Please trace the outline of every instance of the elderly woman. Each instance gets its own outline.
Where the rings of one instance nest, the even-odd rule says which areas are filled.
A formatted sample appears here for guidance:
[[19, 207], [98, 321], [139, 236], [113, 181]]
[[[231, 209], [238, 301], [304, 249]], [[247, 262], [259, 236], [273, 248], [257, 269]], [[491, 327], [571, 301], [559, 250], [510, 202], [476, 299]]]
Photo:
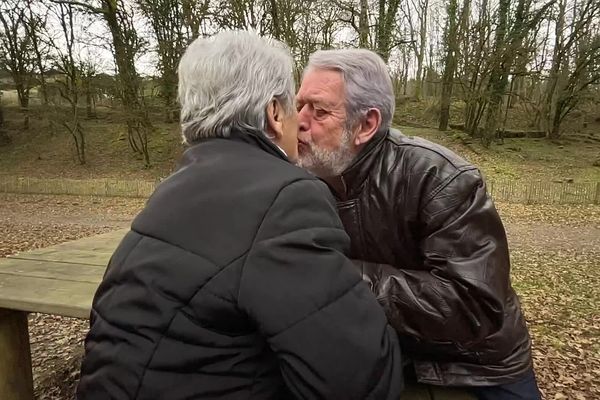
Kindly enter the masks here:
[[343, 252], [350, 246], [327, 187], [313, 176], [289, 162], [297, 158], [297, 113], [293, 99], [292, 59], [283, 45], [246, 32], [223, 32], [209, 39], [197, 39], [187, 50], [179, 65], [179, 93], [183, 138], [190, 147], [185, 153], [180, 168], [157, 188], [112, 257], [105, 276], [95, 296], [77, 396], [80, 400], [101, 399], [336, 399], [397, 399], [402, 386], [399, 344], [374, 296]]

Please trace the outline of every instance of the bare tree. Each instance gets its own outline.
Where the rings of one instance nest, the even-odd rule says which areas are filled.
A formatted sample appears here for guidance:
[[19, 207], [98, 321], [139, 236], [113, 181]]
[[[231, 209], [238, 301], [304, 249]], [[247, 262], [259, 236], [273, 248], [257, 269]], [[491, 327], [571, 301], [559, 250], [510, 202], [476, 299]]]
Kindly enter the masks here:
[[524, 39], [528, 33], [532, 29], [541, 21], [549, 7], [551, 7], [555, 0], [551, 0], [535, 12], [530, 11], [531, 0], [518, 0], [514, 15], [510, 16], [510, 0], [500, 0], [498, 12], [498, 21], [492, 58], [493, 62], [487, 87], [488, 97], [488, 105], [486, 113], [485, 126], [483, 131], [482, 142], [485, 147], [489, 146], [496, 135], [500, 119], [502, 102], [507, 86], [511, 69], [514, 64], [518, 51], [522, 47]]
[[445, 55], [443, 41], [443, 10], [440, 3], [430, 3], [430, 9], [428, 12], [429, 17], [427, 26], [428, 32], [427, 34], [428, 42], [427, 50], [425, 54], [426, 62], [424, 66], [423, 77], [423, 95], [436, 97], [440, 95], [439, 86], [441, 79], [442, 61]]
[[269, 33], [270, 25], [270, 7], [269, 0], [218, 0], [215, 5], [215, 9], [213, 14], [216, 25], [223, 28], [236, 29], [253, 30], [262, 35]]
[[[287, 23], [287, 29], [293, 31], [293, 34], [287, 33], [284, 38], [290, 47], [296, 62], [296, 67], [295, 74], [298, 82], [300, 81], [303, 68], [307, 63], [310, 55], [318, 49], [328, 49], [333, 47], [342, 27], [340, 21], [343, 11], [334, 3], [324, 0], [310, 0], [302, 3], [302, 7], [296, 7], [295, 13], [297, 15], [293, 24]], [[292, 44], [289, 42], [289, 38], [293, 36]]]
[[423, 85], [424, 58], [427, 47], [427, 26], [428, 20], [429, 0], [411, 0], [404, 3], [400, 3], [400, 9], [404, 17], [403, 22], [409, 27], [408, 32], [409, 44], [416, 57], [417, 67], [415, 77], [415, 91], [414, 96], [418, 101], [421, 97]]
[[334, 0], [334, 4], [338, 6], [342, 12], [340, 15], [340, 21], [346, 23], [356, 32], [358, 39], [358, 46], [362, 48], [369, 48], [374, 50], [387, 62], [393, 49], [406, 42], [405, 38], [400, 38], [397, 34], [401, 31], [397, 29], [397, 17], [399, 10], [400, 0], [379, 0], [371, 2], [367, 0], [358, 0], [357, 4], [355, 0]]
[[464, 0], [460, 15], [458, 15], [458, 5], [457, 0], [450, 0], [447, 9], [447, 21], [445, 33], [445, 41], [446, 51], [442, 81], [442, 89], [440, 105], [441, 105], [440, 111], [439, 130], [444, 131], [448, 128], [450, 113], [450, 108], [453, 92], [455, 76], [458, 64], [458, 59], [460, 55], [460, 45], [466, 33], [470, 9], [470, 0]]
[[372, 38], [369, 4], [368, 0], [358, 0], [357, 4], [355, 0], [333, 0], [333, 4], [340, 9], [339, 21], [348, 25], [354, 30], [358, 38], [358, 47], [363, 48], [374, 48], [374, 44]]
[[75, 5], [91, 13], [101, 16], [107, 25], [111, 34], [115, 61], [118, 73], [120, 88], [120, 93], [127, 119], [126, 123], [129, 143], [132, 149], [143, 156], [145, 166], [150, 168], [150, 160], [148, 144], [148, 134], [152, 129], [143, 100], [141, 90], [141, 79], [135, 67], [135, 58], [139, 51], [141, 44], [133, 22], [133, 12], [124, 2], [115, 0], [101, 0], [101, 7], [77, 1], [63, 0], [51, 0], [54, 2]]
[[69, 118], [60, 120], [62, 124], [72, 137], [78, 160], [80, 164], [85, 164], [86, 160], [85, 143], [85, 137], [83, 129], [81, 125], [78, 106], [81, 89], [79, 85], [81, 75], [75, 57], [75, 48], [76, 42], [74, 25], [75, 23], [73, 5], [60, 3], [56, 5], [55, 12], [61, 27], [64, 43], [64, 48], [57, 46], [55, 50], [58, 54], [58, 58], [56, 64], [57, 69], [62, 72], [65, 81], [59, 81], [59, 88], [61, 97], [66, 100], [69, 106]]
[[[32, 49], [34, 56], [34, 61], [37, 71], [37, 80], [39, 83], [39, 92], [41, 95], [42, 104], [46, 105], [49, 103], [47, 86], [46, 82], [47, 62], [49, 58], [49, 52], [50, 46], [48, 40], [43, 40], [46, 33], [46, 29], [48, 12], [48, 8], [41, 3], [34, 0], [26, 0], [28, 11], [25, 22], [24, 27], [31, 42]], [[39, 13], [34, 12], [34, 8], [38, 10]]]
[[10, 73], [14, 82], [18, 97], [20, 107], [24, 115], [24, 126], [27, 130], [29, 126], [29, 110], [30, 91], [34, 78], [35, 65], [31, 37], [28, 33], [26, 27], [28, 10], [25, 3], [17, 0], [4, 0], [0, 6], [0, 22], [2, 29], [0, 40], [0, 59]]
[[189, 41], [194, 39], [200, 36], [200, 34], [206, 34], [207, 26], [210, 21], [210, 0], [181, 0], [181, 5], [183, 21], [183, 25], [186, 30], [186, 36]]
[[160, 83], [161, 95], [165, 104], [165, 116], [166, 122], [172, 122], [178, 120], [178, 113], [176, 103], [177, 77], [177, 66], [188, 40], [185, 30], [184, 10], [180, 2], [176, 0], [135, 0], [142, 12], [150, 22], [157, 44], [158, 61], [157, 63], [160, 74]]
[[79, 69], [82, 89], [86, 104], [86, 116], [89, 120], [97, 117], [96, 110], [96, 88], [94, 85], [94, 79], [98, 73], [98, 68], [96, 63], [90, 58], [79, 61]]
[[600, 29], [593, 24], [600, 14], [600, 3], [592, 0], [586, 0], [582, 3], [578, 4], [574, 2], [570, 11], [572, 13], [571, 24], [566, 24], [568, 0], [558, 0], [555, 27], [555, 38], [552, 62], [541, 107], [540, 128], [546, 131], [548, 137], [554, 139], [560, 137], [560, 127], [563, 120], [581, 100], [588, 87], [600, 81]]
[[458, 6], [457, 0], [449, 0], [447, 7], [447, 20], [445, 32], [445, 39], [446, 53], [444, 65], [444, 71], [442, 79], [442, 91], [440, 105], [440, 109], [439, 130], [444, 131], [448, 128], [450, 107], [454, 78], [456, 68], [458, 52]]

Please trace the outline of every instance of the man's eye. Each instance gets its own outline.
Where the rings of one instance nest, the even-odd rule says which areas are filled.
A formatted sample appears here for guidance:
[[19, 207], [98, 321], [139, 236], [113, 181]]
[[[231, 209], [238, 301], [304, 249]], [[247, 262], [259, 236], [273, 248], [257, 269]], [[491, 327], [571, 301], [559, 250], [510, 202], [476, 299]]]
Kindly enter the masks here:
[[326, 111], [322, 109], [315, 109], [315, 116], [319, 118], [324, 117], [326, 114], [327, 116], [327, 111]]

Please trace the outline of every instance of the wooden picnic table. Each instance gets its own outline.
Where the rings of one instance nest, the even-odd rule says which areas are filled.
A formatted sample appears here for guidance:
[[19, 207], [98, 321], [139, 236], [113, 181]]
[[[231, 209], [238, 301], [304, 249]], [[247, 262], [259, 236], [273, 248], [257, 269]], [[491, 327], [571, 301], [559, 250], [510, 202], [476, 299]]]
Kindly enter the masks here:
[[[117, 231], [85, 238], [23, 253], [0, 260], [0, 400], [33, 400], [33, 380], [28, 329], [27, 313], [35, 312], [88, 319], [94, 294], [103, 276], [110, 257], [128, 229], [122, 229]], [[402, 396], [402, 400], [472, 400], [472, 397], [459, 390], [440, 388], [423, 385], [410, 385]]]
[[0, 400], [33, 400], [33, 384], [28, 329], [27, 312], [36, 312], [88, 319], [89, 317], [93, 296], [104, 274], [109, 258], [127, 230], [123, 229], [117, 231], [85, 238], [49, 247], [26, 252], [0, 260]]

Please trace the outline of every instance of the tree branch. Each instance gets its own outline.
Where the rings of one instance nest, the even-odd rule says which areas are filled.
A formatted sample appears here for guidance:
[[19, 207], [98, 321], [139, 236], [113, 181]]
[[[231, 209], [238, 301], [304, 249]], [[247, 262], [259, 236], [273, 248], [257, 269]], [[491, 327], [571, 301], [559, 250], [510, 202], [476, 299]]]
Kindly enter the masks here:
[[108, 12], [105, 8], [98, 8], [88, 4], [73, 0], [50, 0], [50, 2], [57, 4], [62, 4], [75, 6], [83, 8], [95, 14], [104, 14]]

